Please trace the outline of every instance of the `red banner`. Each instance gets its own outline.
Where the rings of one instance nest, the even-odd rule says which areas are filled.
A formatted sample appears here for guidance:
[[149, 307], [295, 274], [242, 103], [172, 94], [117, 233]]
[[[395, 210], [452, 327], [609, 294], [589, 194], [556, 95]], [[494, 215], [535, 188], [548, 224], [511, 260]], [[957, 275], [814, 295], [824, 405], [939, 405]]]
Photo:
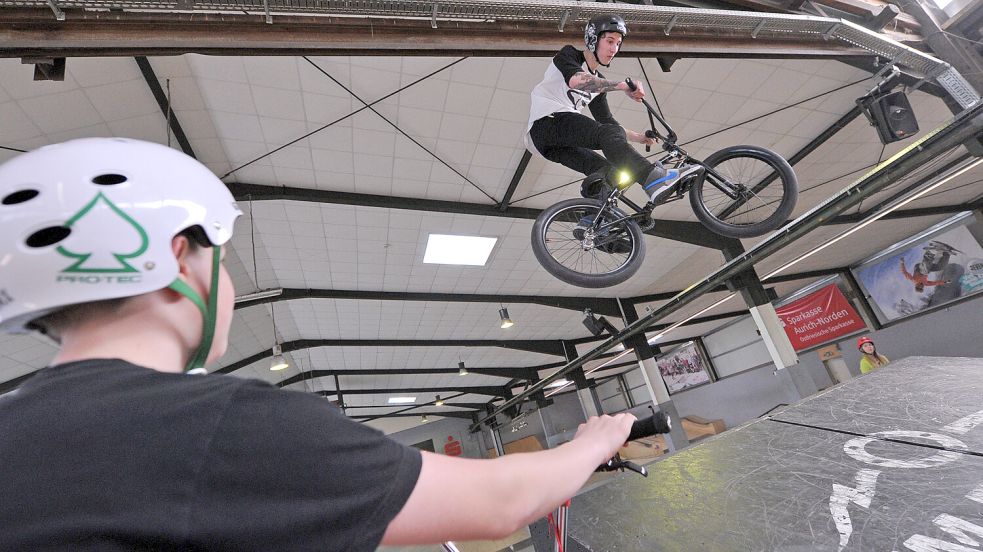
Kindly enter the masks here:
[[835, 284], [831, 284], [811, 294], [775, 310], [795, 350], [799, 351], [817, 346], [858, 331], [866, 327], [862, 319]]

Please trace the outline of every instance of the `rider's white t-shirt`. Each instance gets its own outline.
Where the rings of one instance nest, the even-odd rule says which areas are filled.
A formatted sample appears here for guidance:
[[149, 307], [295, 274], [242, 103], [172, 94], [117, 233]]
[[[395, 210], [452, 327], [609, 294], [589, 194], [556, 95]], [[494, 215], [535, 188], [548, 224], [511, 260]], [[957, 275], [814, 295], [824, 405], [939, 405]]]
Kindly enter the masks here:
[[603, 107], [610, 117], [604, 93], [590, 93], [570, 88], [568, 84], [571, 77], [582, 71], [603, 78], [599, 72], [589, 71], [583, 52], [568, 44], [554, 56], [553, 61], [545, 71], [543, 80], [532, 90], [530, 114], [525, 136], [525, 145], [532, 154], [541, 155], [532, 142], [528, 132], [536, 121], [557, 112], [569, 112], [578, 113], [587, 105], [600, 96], [604, 103]]

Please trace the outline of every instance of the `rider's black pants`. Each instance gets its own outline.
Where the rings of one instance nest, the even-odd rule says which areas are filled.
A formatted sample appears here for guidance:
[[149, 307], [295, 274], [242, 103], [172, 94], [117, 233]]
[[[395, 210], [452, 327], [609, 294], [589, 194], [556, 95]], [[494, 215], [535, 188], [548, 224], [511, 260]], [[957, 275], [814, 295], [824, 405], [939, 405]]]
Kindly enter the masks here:
[[[535, 146], [546, 159], [559, 163], [571, 169], [586, 175], [613, 167], [619, 170], [626, 169], [639, 181], [647, 176], [654, 166], [663, 168], [658, 161], [646, 159], [629, 143], [624, 129], [618, 124], [604, 124], [579, 113], [565, 112], [558, 112], [535, 121], [530, 131], [530, 136]], [[596, 150], [602, 151], [605, 155], [598, 154]]]

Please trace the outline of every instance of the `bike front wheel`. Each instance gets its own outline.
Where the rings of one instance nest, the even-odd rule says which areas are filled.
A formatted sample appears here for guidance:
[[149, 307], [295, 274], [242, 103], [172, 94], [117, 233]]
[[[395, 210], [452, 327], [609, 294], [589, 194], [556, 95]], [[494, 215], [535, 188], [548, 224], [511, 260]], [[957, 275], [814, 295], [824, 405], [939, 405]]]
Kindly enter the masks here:
[[[562, 201], [544, 210], [535, 221], [532, 232], [532, 249], [539, 263], [551, 274], [562, 281], [579, 287], [592, 288], [608, 287], [624, 282], [638, 271], [644, 260], [645, 252], [641, 228], [633, 220], [624, 220], [625, 214], [614, 208], [605, 206], [605, 202], [586, 198], [575, 198]], [[585, 231], [580, 221], [593, 221], [603, 209], [601, 219], [596, 226]]]
[[703, 163], [712, 170], [690, 188], [690, 202], [695, 214], [702, 224], [715, 233], [734, 238], [748, 238], [762, 235], [783, 225], [794, 208], [797, 200], [797, 180], [791, 165], [775, 152], [758, 146], [743, 145], [726, 148], [712, 154]]

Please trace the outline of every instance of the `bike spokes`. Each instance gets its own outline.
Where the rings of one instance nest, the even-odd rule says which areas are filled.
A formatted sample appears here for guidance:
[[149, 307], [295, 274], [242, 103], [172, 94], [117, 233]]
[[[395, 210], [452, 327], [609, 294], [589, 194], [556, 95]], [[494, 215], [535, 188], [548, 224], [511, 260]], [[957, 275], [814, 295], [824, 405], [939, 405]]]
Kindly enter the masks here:
[[712, 174], [708, 174], [701, 190], [702, 199], [707, 209], [715, 218], [732, 225], [745, 226], [757, 224], [771, 217], [780, 206], [785, 196], [785, 188], [771, 165], [759, 159], [748, 157], [734, 157], [723, 161], [714, 168], [714, 172], [722, 177], [722, 181]]
[[625, 223], [612, 223], [617, 219], [606, 212], [598, 224], [589, 224], [597, 218], [598, 209], [592, 207], [576, 206], [557, 213], [546, 225], [544, 239], [546, 251], [555, 262], [577, 273], [595, 275], [612, 273], [623, 267], [632, 255], [635, 246], [632, 235], [625, 231]]

